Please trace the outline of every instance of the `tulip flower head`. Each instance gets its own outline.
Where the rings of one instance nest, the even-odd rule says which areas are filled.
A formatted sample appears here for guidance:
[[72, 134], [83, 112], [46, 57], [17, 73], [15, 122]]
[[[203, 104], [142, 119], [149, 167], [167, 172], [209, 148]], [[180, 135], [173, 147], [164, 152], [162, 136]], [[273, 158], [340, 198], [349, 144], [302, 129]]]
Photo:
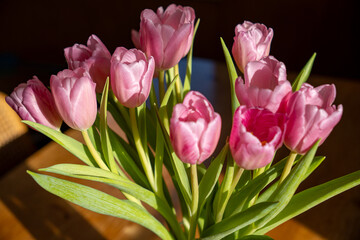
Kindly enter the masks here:
[[21, 119], [39, 123], [54, 129], [57, 130], [61, 127], [62, 121], [57, 110], [53, 97], [50, 92], [38, 78], [34, 75], [33, 79], [27, 81], [27, 84], [23, 83], [18, 86], [14, 90], [11, 95], [6, 97], [6, 102], [12, 107], [15, 112], [17, 112]]
[[92, 80], [88, 72], [83, 68], [78, 68], [73, 71], [67, 69], [60, 72], [56, 75], [52, 75], [50, 81], [51, 90], [58, 110], [61, 116], [68, 126], [77, 130], [85, 130], [92, 126], [95, 120], [97, 112], [97, 105], [95, 88], [95, 84]]
[[153, 56], [155, 60], [156, 70], [166, 70], [176, 65], [189, 51], [192, 41], [194, 30], [195, 11], [190, 7], [175, 6], [177, 5], [172, 4], [164, 10], [161, 6], [158, 8], [156, 13], [149, 9], [142, 10], [141, 17], [140, 28], [139, 32], [132, 31], [132, 39], [136, 47], [144, 51], [147, 57]]
[[285, 65], [274, 58], [275, 57], [270, 56], [258, 61], [249, 62], [245, 69], [244, 75], [245, 81], [240, 77], [236, 80], [235, 87], [236, 94], [240, 104], [250, 107], [258, 107], [267, 109], [273, 112], [277, 112], [284, 98], [293, 91], [290, 83], [287, 79], [286, 70]]
[[77, 68], [82, 67], [86, 69], [89, 73], [92, 79], [96, 84], [96, 91], [100, 93], [102, 92], [105, 82], [110, 73], [110, 62], [111, 54], [99, 38], [95, 35], [91, 35], [87, 42], [87, 46], [80, 44], [76, 44], [72, 47], [65, 48], [64, 52], [67, 63], [70, 70], [74, 70]]
[[135, 49], [126, 50], [126, 48], [120, 47], [115, 50], [115, 51], [111, 59], [111, 86], [114, 93], [120, 103], [129, 108], [137, 107], [144, 103], [148, 97], [150, 92], [155, 67], [155, 63], [152, 56], [148, 60], [142, 51]]
[[260, 168], [265, 166], [271, 162], [276, 150], [283, 144], [283, 135], [285, 124], [285, 115], [280, 113], [273, 113], [267, 109], [255, 108], [248, 108], [245, 106], [239, 106], [234, 114], [233, 123], [229, 141], [229, 146], [233, 157], [236, 163], [242, 168], [249, 170]]
[[293, 94], [289, 100], [287, 108], [287, 113], [289, 117], [284, 142], [289, 149], [300, 154], [306, 153], [317, 140], [321, 139], [320, 144], [322, 144], [335, 126], [340, 120], [342, 115], [343, 109], [342, 105], [336, 106], [332, 104], [335, 99], [336, 93], [336, 89], [334, 85], [322, 85], [315, 88], [309, 84], [306, 83], [302, 85], [301, 89]]
[[175, 153], [183, 162], [193, 164], [200, 164], [210, 156], [216, 148], [221, 132], [221, 118], [219, 114], [215, 112], [211, 104], [201, 93], [194, 91], [190, 91], [185, 97], [183, 103], [175, 105], [170, 122], [170, 137]]
[[244, 72], [245, 67], [249, 62], [253, 61], [257, 61], [264, 57], [268, 56], [270, 51], [270, 47], [273, 36], [273, 31], [270, 27], [268, 30], [265, 25], [257, 23], [253, 24], [252, 22], [246, 21], [242, 24], [238, 24], [235, 29], [235, 33], [234, 42], [232, 49], [232, 53], [236, 63], [240, 70]]

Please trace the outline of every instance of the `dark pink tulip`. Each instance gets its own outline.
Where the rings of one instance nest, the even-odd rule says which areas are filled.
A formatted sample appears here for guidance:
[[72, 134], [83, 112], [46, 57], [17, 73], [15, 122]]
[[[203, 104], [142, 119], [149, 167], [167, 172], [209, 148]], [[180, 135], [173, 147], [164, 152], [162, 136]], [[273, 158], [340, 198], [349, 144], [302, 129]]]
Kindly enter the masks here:
[[95, 88], [95, 84], [92, 80], [88, 72], [83, 68], [78, 68], [74, 70], [63, 70], [56, 75], [52, 75], [50, 81], [51, 90], [58, 110], [61, 116], [68, 126], [77, 130], [85, 130], [92, 126], [95, 120], [97, 112], [97, 105]]
[[195, 91], [190, 91], [184, 99], [183, 103], [175, 105], [170, 122], [170, 138], [176, 154], [183, 162], [193, 164], [200, 164], [210, 156], [216, 148], [221, 132], [221, 118], [219, 114], [214, 111], [212, 106], [208, 100], [200, 93]]
[[244, 75], [245, 81], [240, 77], [236, 80], [235, 87], [236, 94], [240, 104], [250, 107], [258, 107], [265, 108], [273, 112], [277, 112], [282, 101], [287, 95], [291, 93], [292, 89], [291, 85], [287, 78], [285, 65], [274, 58], [274, 57], [270, 56], [258, 61], [249, 62], [245, 69]]
[[289, 118], [285, 135], [284, 143], [289, 149], [300, 154], [306, 153], [317, 140], [321, 139], [320, 145], [322, 144], [335, 126], [340, 121], [343, 110], [342, 104], [337, 107], [331, 103], [335, 100], [336, 92], [335, 85], [322, 85], [315, 88], [309, 84], [304, 83], [301, 89], [293, 94], [288, 102], [287, 111]]
[[141, 17], [140, 28], [139, 33], [132, 31], [132, 38], [136, 47], [140, 46], [140, 48], [148, 57], [153, 56], [155, 60], [156, 70], [166, 70], [176, 65], [189, 51], [192, 41], [194, 30], [195, 11], [190, 7], [177, 6], [174, 4], [170, 4], [165, 11], [162, 7], [157, 8], [157, 13], [149, 9], [142, 10]]
[[249, 170], [260, 168], [265, 166], [271, 162], [276, 150], [283, 144], [283, 133], [285, 125], [285, 115], [280, 113], [273, 113], [269, 110], [258, 108], [248, 108], [245, 106], [240, 106], [234, 113], [232, 130], [231, 131], [229, 142], [229, 146], [233, 157], [236, 163], [242, 168]]
[[60, 128], [62, 121], [56, 108], [55, 103], [53, 97], [50, 92], [38, 78], [34, 75], [33, 79], [27, 81], [27, 84], [23, 83], [18, 86], [14, 90], [11, 95], [6, 97], [6, 102], [17, 112], [21, 119], [27, 120], [41, 124], [57, 130]]
[[233, 56], [239, 69], [243, 72], [248, 62], [253, 61], [257, 61], [264, 57], [269, 56], [270, 47], [273, 36], [273, 31], [270, 27], [268, 30], [265, 25], [257, 23], [253, 24], [253, 23], [245, 20], [243, 24], [238, 24], [235, 29], [235, 33], [234, 42], [232, 49]]
[[87, 42], [87, 46], [79, 44], [75, 44], [73, 47], [69, 47], [64, 49], [64, 53], [70, 70], [75, 70], [76, 68], [83, 67], [89, 72], [92, 79], [96, 84], [96, 91], [100, 93], [102, 92], [106, 79], [110, 73], [110, 62], [111, 54], [99, 38], [95, 35], [91, 35]]
[[115, 51], [111, 59], [111, 86], [114, 93], [120, 103], [129, 108], [137, 107], [145, 102], [149, 95], [155, 68], [155, 63], [153, 57], [150, 57], [148, 61], [146, 57], [142, 51], [135, 49], [128, 50], [122, 47], [118, 47]]

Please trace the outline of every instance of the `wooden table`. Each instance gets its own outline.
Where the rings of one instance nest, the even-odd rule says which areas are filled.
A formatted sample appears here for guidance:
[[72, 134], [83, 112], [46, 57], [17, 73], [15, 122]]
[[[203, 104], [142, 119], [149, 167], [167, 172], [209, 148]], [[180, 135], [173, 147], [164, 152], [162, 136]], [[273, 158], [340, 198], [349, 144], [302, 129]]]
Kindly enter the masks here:
[[[94, 213], [59, 198], [40, 188], [25, 171], [29, 169], [35, 171], [40, 168], [49, 166], [59, 163], [81, 163], [76, 158], [56, 144], [52, 142], [28, 158], [16, 168], [0, 179], [0, 239], [12, 240], [25, 239], [95, 239], [157, 239], [154, 234], [140, 226], [123, 220]], [[338, 95], [336, 102], [344, 104], [344, 114], [342, 120], [324, 144], [319, 150], [319, 154], [327, 154], [327, 158], [314, 174], [300, 186], [301, 190], [360, 169], [359, 151], [360, 141], [360, 116], [358, 112], [360, 108], [360, 82], [325, 77], [313, 76], [310, 80], [311, 84], [336, 83]], [[355, 188], [326, 202], [319, 206], [285, 223], [268, 234], [278, 240], [317, 239], [329, 239], [333, 240], [360, 239], [360, 188]], [[211, 100], [216, 111], [220, 112], [223, 117], [223, 127], [225, 134], [230, 129], [229, 118], [228, 103], [227, 98], [229, 89], [226, 70], [222, 64], [212, 76], [215, 80], [213, 87], [217, 91], [211, 92], [218, 101]], [[91, 183], [89, 185], [113, 193], [113, 189], [104, 185]], [[76, 138], [80, 137], [79, 133], [72, 130], [67, 133]]]

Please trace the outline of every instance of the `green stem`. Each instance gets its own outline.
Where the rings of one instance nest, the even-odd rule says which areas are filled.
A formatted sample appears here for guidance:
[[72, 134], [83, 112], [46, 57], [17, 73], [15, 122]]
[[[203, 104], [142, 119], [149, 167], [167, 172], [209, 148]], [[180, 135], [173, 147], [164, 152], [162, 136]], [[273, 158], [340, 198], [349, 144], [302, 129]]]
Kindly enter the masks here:
[[191, 210], [190, 223], [190, 227], [189, 231], [188, 240], [193, 240], [196, 232], [197, 220], [198, 204], [199, 196], [198, 181], [197, 170], [197, 166], [196, 164], [192, 164], [190, 168], [191, 168], [191, 178], [192, 198]]
[[226, 193], [225, 199], [224, 200], [221, 206], [216, 215], [216, 222], [220, 222], [222, 219], [228, 202], [233, 192], [241, 177], [243, 172], [244, 172], [244, 169], [237, 166], [235, 166], [234, 175], [232, 182]]
[[165, 94], [164, 81], [164, 73], [165, 73], [162, 69], [161, 71], [160, 69], [158, 78], [159, 80], [159, 87], [160, 103], [161, 103], [163, 99]]
[[105, 170], [109, 171], [109, 169], [105, 163], [104, 162], [99, 155], [97, 151], [94, 147], [89, 137], [87, 130], [82, 130], [81, 132], [83, 136], [85, 142], [91, 154], [96, 162], [100, 168]]
[[130, 115], [131, 127], [136, 148], [137, 149], [140, 160], [146, 175], [153, 190], [156, 189], [155, 186], [154, 177], [151, 166], [150, 161], [148, 157], [145, 153], [142, 143], [139, 133], [137, 123], [135, 108], [130, 108], [129, 111]]
[[[182, 102], [182, 85], [181, 81], [180, 76], [176, 79], [175, 85], [176, 93], [177, 104], [178, 103]], [[174, 76], [179, 75], [179, 68], [178, 64], [174, 66]]]
[[295, 159], [297, 155], [297, 153], [293, 151], [290, 152], [292, 153], [290, 153], [287, 161], [281, 176], [279, 181], [279, 185], [281, 184], [288, 175], [290, 172]]

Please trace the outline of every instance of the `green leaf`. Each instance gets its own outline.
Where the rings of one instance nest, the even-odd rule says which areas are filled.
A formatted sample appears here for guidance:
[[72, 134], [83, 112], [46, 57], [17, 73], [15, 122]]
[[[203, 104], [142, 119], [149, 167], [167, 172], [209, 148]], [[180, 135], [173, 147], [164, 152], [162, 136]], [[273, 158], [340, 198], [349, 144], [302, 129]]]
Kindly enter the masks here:
[[146, 177], [136, 164], [135, 162], [139, 162], [141, 160], [134, 160], [134, 156], [133, 158], [128, 152], [127, 148], [131, 147], [123, 141], [121, 141], [121, 138], [114, 132], [110, 129], [109, 134], [110, 142], [112, 146], [113, 152], [113, 154], [116, 159], [118, 163], [131, 177], [136, 183], [144, 187], [149, 189], [151, 187], [150, 186]]
[[109, 78], [107, 78], [104, 87], [100, 105], [100, 134], [102, 151], [106, 162], [110, 168], [111, 172], [117, 173], [116, 164], [114, 160], [113, 153], [108, 133], [107, 126], [107, 110], [108, 96], [109, 82]]
[[330, 181], [325, 183], [305, 190], [295, 195], [284, 209], [273, 219], [269, 222], [262, 228], [257, 231], [256, 234], [264, 234], [277, 226], [290, 219], [300, 214], [325, 201], [339, 194], [356, 186], [360, 185], [360, 170], [352, 173]]
[[195, 36], [200, 22], [200, 19], [198, 19], [195, 25], [193, 38], [191, 47], [187, 56], [187, 66], [185, 80], [184, 79], [183, 96], [184, 96], [190, 91], [191, 87], [191, 86], [192, 65], [193, 49], [193, 48]]
[[227, 154], [229, 148], [227, 143], [222, 150], [216, 158], [211, 163], [201, 180], [199, 186], [199, 209], [202, 209], [206, 201], [211, 194], [215, 185], [218, 181], [218, 179], [222, 170], [224, 161]]
[[244, 208], [247, 202], [248, 202], [258, 193], [279, 176], [280, 176], [287, 160], [287, 157], [286, 157], [270, 168], [259, 176], [252, 180], [239, 191], [233, 194], [230, 199], [227, 205], [224, 216], [227, 217], [239, 212]]
[[243, 212], [239, 213], [227, 218], [205, 230], [202, 236], [201, 240], [214, 240], [221, 239], [228, 235], [245, 227], [264, 217], [274, 209], [277, 203], [271, 203], [266, 202], [257, 204], [249, 208]]
[[301, 159], [290, 173], [269, 198], [269, 201], [274, 201], [279, 202], [278, 204], [269, 215], [256, 224], [257, 228], [261, 228], [268, 222], [276, 216], [284, 209], [291, 199], [307, 172], [310, 165], [314, 158], [320, 139], [312, 147]]
[[145, 209], [134, 203], [127, 200], [123, 200], [119, 199], [95, 189], [86, 186], [61, 179], [28, 171], [28, 172], [41, 187], [50, 192], [64, 199], [90, 210], [98, 213], [121, 218], [137, 223], [151, 230], [161, 238], [166, 239], [173, 239], [165, 227], [149, 213]]
[[[271, 196], [276, 189], [278, 185], [278, 181], [277, 181], [271, 185], [264, 193], [262, 193], [256, 202], [258, 203], [260, 202], [264, 202], [269, 201], [270, 196]], [[303, 182], [326, 158], [322, 156], [318, 156], [316, 157], [315, 157], [311, 164], [302, 180]]]
[[316, 53], [315, 52], [312, 56], [301, 71], [297, 77], [292, 85], [292, 88], [294, 92], [300, 89], [302, 85], [302, 84], [306, 82], [311, 72], [312, 68], [316, 55]]
[[236, 96], [235, 89], [235, 82], [238, 76], [236, 70], [234, 63], [233, 63], [231, 55], [223, 39], [221, 38], [220, 38], [223, 50], [225, 57], [227, 67], [230, 80], [231, 93], [231, 97], [232, 113], [234, 114], [235, 111], [240, 104], [239, 103]]
[[86, 146], [80, 142], [60, 132], [48, 127], [41, 124], [29, 121], [21, 121], [33, 128], [50, 138], [57, 143], [74, 155], [81, 160], [86, 164], [92, 166], [94, 166], [94, 161], [92, 157], [90, 152]]
[[274, 239], [268, 236], [262, 235], [247, 235], [249, 236], [245, 236], [238, 239], [236, 240], [272, 240]]

